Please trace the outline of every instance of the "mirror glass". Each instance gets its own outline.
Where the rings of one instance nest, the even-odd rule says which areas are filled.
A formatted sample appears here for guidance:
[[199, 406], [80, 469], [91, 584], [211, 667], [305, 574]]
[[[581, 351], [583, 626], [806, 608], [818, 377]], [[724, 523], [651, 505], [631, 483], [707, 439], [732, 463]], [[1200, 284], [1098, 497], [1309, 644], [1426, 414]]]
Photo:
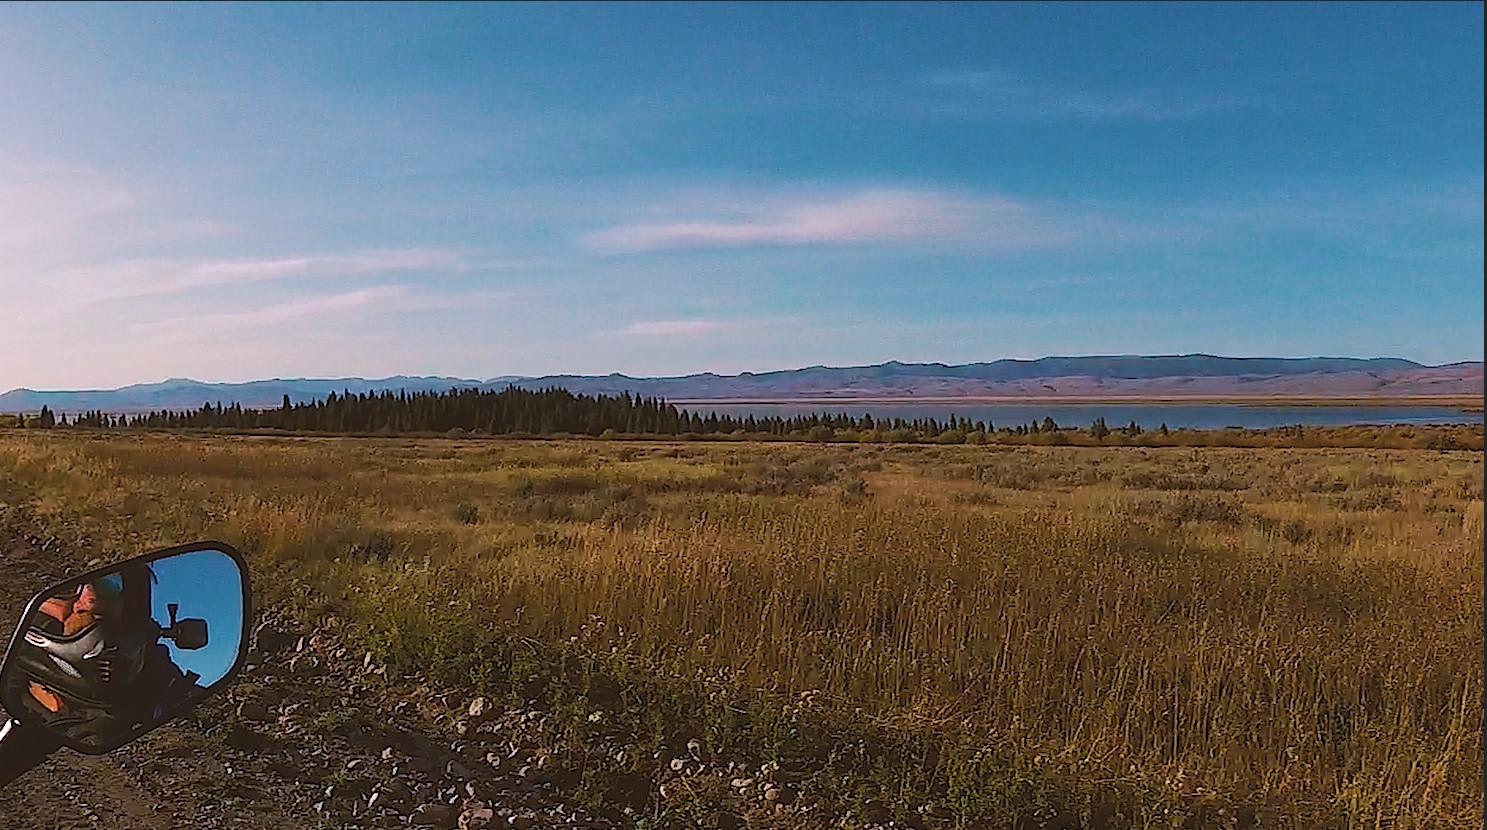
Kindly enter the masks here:
[[217, 549], [197, 549], [138, 559], [69, 581], [42, 593], [29, 608], [0, 677], [0, 694], [14, 717], [53, 729], [65, 744], [85, 752], [106, 752], [190, 708], [233, 671], [241, 656], [246, 624], [245, 578], [237, 558]]

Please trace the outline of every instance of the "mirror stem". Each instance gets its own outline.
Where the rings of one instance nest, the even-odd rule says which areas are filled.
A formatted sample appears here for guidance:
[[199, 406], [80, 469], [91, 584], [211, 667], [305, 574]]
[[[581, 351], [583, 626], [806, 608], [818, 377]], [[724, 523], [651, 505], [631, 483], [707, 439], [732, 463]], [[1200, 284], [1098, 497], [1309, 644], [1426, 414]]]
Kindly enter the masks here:
[[60, 746], [61, 742], [45, 729], [27, 726], [11, 718], [6, 718], [6, 722], [0, 728], [0, 787], [6, 786], [27, 771], [36, 766]]

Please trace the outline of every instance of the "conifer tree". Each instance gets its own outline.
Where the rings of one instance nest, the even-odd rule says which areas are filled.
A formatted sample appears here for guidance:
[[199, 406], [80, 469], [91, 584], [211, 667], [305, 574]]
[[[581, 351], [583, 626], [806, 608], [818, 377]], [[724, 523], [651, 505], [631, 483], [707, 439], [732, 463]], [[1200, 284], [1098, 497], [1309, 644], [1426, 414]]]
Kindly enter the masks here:
[[1102, 416], [1095, 419], [1090, 428], [1091, 435], [1098, 440], [1102, 440], [1111, 433], [1107, 426], [1104, 418]]

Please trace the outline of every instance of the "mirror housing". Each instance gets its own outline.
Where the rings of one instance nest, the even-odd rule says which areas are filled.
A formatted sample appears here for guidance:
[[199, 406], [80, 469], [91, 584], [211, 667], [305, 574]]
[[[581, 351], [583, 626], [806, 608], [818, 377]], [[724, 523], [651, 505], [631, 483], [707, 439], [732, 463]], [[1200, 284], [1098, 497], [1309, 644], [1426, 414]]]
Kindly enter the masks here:
[[[105, 754], [176, 718], [232, 681], [245, 661], [251, 627], [251, 589], [245, 559], [228, 544], [204, 541], [157, 551], [84, 573], [43, 590], [27, 604], [0, 669], [0, 700], [11, 717], [30, 729], [43, 731], [60, 744], [86, 754]], [[182, 608], [192, 616], [177, 620]]]

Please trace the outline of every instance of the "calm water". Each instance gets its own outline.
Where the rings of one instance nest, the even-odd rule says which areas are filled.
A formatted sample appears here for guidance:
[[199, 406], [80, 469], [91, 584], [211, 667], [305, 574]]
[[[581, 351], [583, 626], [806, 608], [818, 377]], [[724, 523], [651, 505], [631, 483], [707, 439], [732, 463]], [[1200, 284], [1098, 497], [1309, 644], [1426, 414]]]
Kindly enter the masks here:
[[686, 405], [682, 408], [705, 414], [709, 412], [739, 416], [789, 416], [819, 412], [844, 413], [855, 416], [870, 414], [876, 419], [900, 417], [907, 420], [932, 417], [942, 421], [952, 413], [961, 418], [988, 421], [998, 427], [1011, 426], [1050, 417], [1063, 426], [1087, 426], [1099, 416], [1112, 428], [1134, 421], [1148, 430], [1165, 422], [1170, 428], [1219, 429], [1227, 427], [1262, 428], [1296, 425], [1332, 426], [1366, 424], [1411, 424], [1482, 423], [1483, 413], [1442, 406], [1263, 406], [1228, 404], [1058, 404], [852, 404], [846, 402], [827, 404], [711, 404]]

